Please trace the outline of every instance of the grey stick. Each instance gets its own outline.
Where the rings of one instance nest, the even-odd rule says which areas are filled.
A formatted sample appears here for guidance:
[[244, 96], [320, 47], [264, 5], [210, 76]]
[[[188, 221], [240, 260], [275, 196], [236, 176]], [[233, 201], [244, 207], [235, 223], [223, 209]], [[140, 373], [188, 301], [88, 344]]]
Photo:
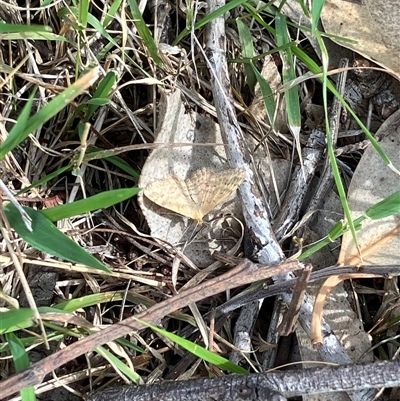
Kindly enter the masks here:
[[394, 387], [400, 385], [400, 360], [361, 364], [344, 365], [336, 367], [329, 367], [273, 372], [262, 374], [234, 375], [216, 378], [204, 378], [185, 381], [174, 381], [141, 386], [118, 387], [105, 390], [91, 395], [87, 401], [226, 401], [282, 401], [286, 400], [280, 393], [290, 396], [345, 391], [349, 392], [382, 387]]

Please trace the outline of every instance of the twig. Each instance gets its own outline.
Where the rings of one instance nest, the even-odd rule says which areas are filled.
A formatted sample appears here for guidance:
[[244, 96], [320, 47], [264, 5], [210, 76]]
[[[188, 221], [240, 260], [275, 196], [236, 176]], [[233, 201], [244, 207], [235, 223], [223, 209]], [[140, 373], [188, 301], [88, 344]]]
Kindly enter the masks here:
[[293, 227], [298, 220], [300, 210], [312, 179], [314, 177], [315, 171], [324, 152], [325, 146], [325, 133], [314, 129], [310, 136], [305, 147], [302, 152], [302, 157], [304, 161], [303, 168], [298, 164], [293, 175], [292, 181], [279, 214], [274, 223], [275, 234], [278, 240], [282, 239]]
[[[328, 157], [326, 157], [324, 170], [319, 181], [318, 187], [311, 200], [308, 207], [308, 211], [311, 211], [319, 209], [321, 203], [326, 196], [327, 192], [331, 187], [334, 181], [332, 170]], [[341, 104], [338, 98], [335, 97], [330, 115], [330, 123], [332, 134], [332, 140], [335, 148], [339, 127]], [[347, 74], [348, 58], [340, 61], [339, 67], [344, 69], [339, 75], [339, 78], [336, 87], [339, 93], [343, 95]], [[312, 225], [313, 218], [309, 220], [308, 225]]]
[[[288, 292], [296, 283], [298, 279], [293, 279], [287, 281], [263, 286], [263, 288], [247, 292], [242, 296], [238, 296], [224, 303], [216, 308], [216, 317], [226, 314], [243, 306], [250, 302]], [[329, 267], [313, 272], [310, 277], [309, 282], [315, 282], [333, 276], [340, 274], [346, 275], [357, 273], [374, 274], [382, 276], [396, 276], [400, 275], [400, 265], [378, 266], [372, 265], [374, 266], [345, 266], [347, 267], [337, 266]]]
[[[226, 150], [227, 157], [232, 168], [245, 169], [247, 177], [239, 189], [242, 200], [245, 224], [254, 246], [253, 254], [248, 256], [266, 265], [277, 263], [284, 259], [284, 255], [275, 237], [268, 217], [268, 213], [263, 203], [256, 184], [254, 180], [254, 176], [249, 164], [251, 157], [236, 117], [230, 83], [226, 57], [226, 43], [225, 22], [224, 15], [211, 20], [208, 25], [207, 46], [206, 56], [211, 78], [214, 101], [222, 136], [227, 145]], [[251, 329], [254, 323], [254, 319], [249, 319], [250, 315], [255, 318], [258, 312], [258, 304], [247, 305], [239, 316], [235, 328], [235, 337], [240, 342], [235, 342], [235, 346], [244, 351], [251, 351]], [[216, 10], [224, 4], [213, 0], [208, 1], [209, 12]], [[241, 335], [236, 332], [239, 328]]]
[[166, 382], [143, 386], [134, 386], [108, 389], [90, 396], [88, 401], [124, 401], [128, 400], [143, 401], [212, 401], [216, 400], [223, 401], [282, 401], [286, 399], [277, 392], [290, 396], [297, 396], [309, 394], [318, 394], [327, 392], [356, 391], [375, 388], [400, 386], [400, 360], [397, 361], [386, 361], [375, 363], [346, 365], [337, 367], [328, 367], [266, 373], [262, 374], [234, 375], [216, 378], [205, 378], [194, 380]]
[[293, 292], [292, 299], [287, 312], [285, 314], [283, 320], [278, 328], [278, 331], [281, 336], [287, 336], [294, 331], [295, 326], [297, 322], [298, 316], [300, 309], [306, 290], [312, 270], [312, 265], [310, 264], [305, 266], [305, 269], [300, 273]]
[[[253, 178], [253, 173], [249, 165], [250, 156], [234, 110], [226, 58], [225, 18], [221, 16], [212, 20], [208, 25], [207, 54], [215, 105], [223, 139], [226, 144], [226, 151], [229, 162], [232, 168], [244, 169], [247, 174], [247, 178], [239, 188], [243, 204], [243, 212], [247, 228], [255, 244], [259, 244], [252, 257], [267, 265], [277, 263], [284, 259], [283, 253], [274, 235], [265, 207], [262, 202], [257, 186]], [[223, 5], [213, 0], [208, 0], [209, 12], [216, 10]]]

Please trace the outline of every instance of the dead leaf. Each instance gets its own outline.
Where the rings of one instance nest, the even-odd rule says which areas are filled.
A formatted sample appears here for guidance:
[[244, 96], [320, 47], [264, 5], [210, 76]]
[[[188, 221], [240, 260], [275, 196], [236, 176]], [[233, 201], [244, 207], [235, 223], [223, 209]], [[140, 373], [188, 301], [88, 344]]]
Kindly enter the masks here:
[[[363, 260], [361, 262], [350, 232], [348, 232], [343, 236], [339, 264], [376, 264], [389, 265], [398, 263], [400, 259], [400, 237], [397, 232], [400, 226], [400, 215], [396, 215], [380, 220], [365, 220], [361, 230], [357, 232], [357, 236]], [[372, 147], [371, 145], [365, 152], [360, 161], [354, 174], [348, 193], [348, 203], [354, 219], [360, 217], [367, 209], [400, 189], [400, 179], [398, 175], [389, 169]], [[376, 134], [377, 138], [390, 129], [389, 133], [380, 144], [389, 157], [396, 168], [400, 169], [400, 111], [397, 111], [384, 123]]]
[[389, 70], [400, 77], [400, 41], [396, 40], [400, 26], [400, 10], [398, 2], [383, 0], [365, 0], [358, 2], [354, 2], [339, 0], [327, 0], [322, 11], [321, 18], [324, 28], [327, 33], [351, 39], [356, 43], [351, 43], [335, 38], [330, 38], [340, 45], [351, 49]]
[[[383, 265], [396, 264], [400, 258], [400, 215], [396, 215], [380, 220], [367, 220], [363, 225], [362, 230], [357, 232], [357, 236], [363, 260], [360, 260], [359, 254], [350, 231], [343, 236], [339, 263], [347, 265], [362, 264], [379, 264]], [[364, 214], [367, 209], [400, 189], [400, 181], [399, 176], [387, 167], [371, 145], [365, 152], [361, 159], [353, 176], [348, 193], [348, 202], [354, 219]], [[341, 282], [348, 279], [356, 278], [377, 277], [373, 275], [354, 274], [331, 277], [322, 284], [315, 299], [314, 310], [311, 326], [311, 339], [314, 345], [322, 343], [321, 324], [322, 315], [326, 299], [330, 292]], [[381, 143], [382, 148], [388, 155], [396, 168], [400, 168], [400, 110], [385, 121], [377, 133], [377, 137], [387, 133]]]

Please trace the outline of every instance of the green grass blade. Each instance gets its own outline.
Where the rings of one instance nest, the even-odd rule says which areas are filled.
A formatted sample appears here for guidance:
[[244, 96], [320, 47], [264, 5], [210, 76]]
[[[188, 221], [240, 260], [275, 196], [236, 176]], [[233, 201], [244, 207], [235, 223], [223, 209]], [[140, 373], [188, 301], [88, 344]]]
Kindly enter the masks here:
[[[253, 39], [250, 31], [247, 25], [243, 23], [241, 19], [237, 19], [236, 22], [238, 30], [239, 38], [241, 45], [241, 49], [242, 57], [248, 59], [252, 59], [255, 54], [253, 43]], [[245, 62], [244, 68], [248, 86], [251, 92], [254, 93], [254, 88], [257, 81], [256, 77], [251, 64]]]
[[[25, 348], [37, 345], [43, 344], [43, 340], [39, 337], [30, 336], [30, 337], [19, 338], [22, 344]], [[52, 341], [59, 341], [63, 339], [65, 337], [61, 334], [49, 333], [47, 335], [47, 339], [49, 342]], [[4, 342], [0, 344], [0, 353], [5, 352], [9, 352], [10, 348], [8, 342]], [[48, 322], [44, 322], [45, 327], [47, 323]]]
[[[115, 71], [109, 71], [103, 79], [99, 83], [95, 91], [91, 100], [102, 99], [108, 99], [110, 95], [112, 89], [116, 81], [117, 75]], [[86, 112], [84, 121], [88, 121], [90, 119], [100, 106], [100, 105], [91, 104]]]
[[5, 155], [9, 151], [13, 149], [27, 137], [26, 132], [30, 114], [36, 92], [36, 88], [31, 94], [27, 102], [23, 108], [16, 122], [10, 131], [8, 136], [4, 142], [0, 146], [0, 159], [2, 159]]
[[190, 31], [192, 28], [194, 24], [194, 18], [195, 20], [194, 13], [194, 9], [195, 5], [193, 1], [191, 0], [185, 0], [186, 11], [185, 9], [185, 11], [186, 29]]
[[[356, 232], [362, 228], [362, 224], [365, 219], [368, 218], [376, 220], [399, 214], [400, 214], [400, 191], [397, 191], [383, 200], [368, 208], [366, 212], [361, 216], [353, 221]], [[299, 256], [299, 261], [305, 260], [308, 257], [316, 252], [320, 249], [337, 239], [349, 230], [349, 225], [340, 220], [330, 230], [327, 236], [319, 241]]]
[[21, 40], [25, 39], [29, 40], [33, 40], [56, 41], [62, 41], [67, 43], [68, 39], [60, 35], [55, 34], [50, 32], [32, 32], [28, 34], [26, 33], [11, 33], [0, 35], [0, 39], [4, 41], [7, 40]]
[[323, 86], [323, 100], [326, 128], [326, 139], [329, 159], [336, 186], [345, 215], [350, 228], [351, 233], [357, 249], [359, 249], [355, 225], [352, 218], [350, 209], [347, 200], [347, 196], [342, 182], [335, 155], [329, 123], [327, 89], [327, 85], [328, 79], [327, 74], [329, 62], [329, 56], [323, 40], [318, 31], [316, 31], [316, 38], [321, 49], [323, 69], [323, 76], [322, 80]]
[[8, 333], [19, 330], [22, 328], [30, 327], [33, 323], [34, 311], [30, 309], [26, 308], [19, 308], [21, 309], [16, 309], [5, 312], [0, 312], [0, 334]]
[[98, 69], [95, 68], [80, 78], [73, 84], [27, 120], [22, 130], [18, 130], [18, 133], [11, 134], [12, 130], [7, 138], [0, 146], [0, 159], [4, 158], [5, 155], [16, 147], [32, 133], [45, 123], [58, 114], [68, 104], [76, 97], [85, 91], [98, 77]]
[[366, 211], [365, 216], [371, 219], [375, 220], [385, 218], [396, 214], [400, 214], [400, 191], [397, 191], [383, 200], [376, 204], [372, 206]]
[[136, 0], [128, 0], [131, 10], [135, 25], [138, 30], [139, 35], [142, 39], [145, 46], [148, 50], [150, 55], [155, 63], [160, 67], [163, 65], [162, 61], [158, 54], [158, 49], [150, 31], [147, 26], [140, 11]]
[[262, 94], [265, 108], [269, 121], [272, 127], [276, 128], [275, 113], [277, 107], [273, 93], [269, 84], [252, 63], [249, 64], [252, 68], [255, 76], [260, 87], [261, 93]]
[[216, 366], [221, 369], [226, 370], [232, 373], [243, 374], [248, 374], [247, 370], [231, 362], [225, 358], [208, 350], [201, 346], [167, 331], [143, 321], [138, 319], [137, 320], [141, 323], [150, 328], [154, 331], [166, 337], [199, 358]]
[[113, 2], [112, 2], [105, 18], [104, 17], [103, 26], [104, 28], [108, 26], [111, 21], [112, 21], [114, 16], [118, 11], [123, 0], [117, 0]]
[[68, 165], [61, 168], [46, 176], [34, 183], [18, 192], [17, 195], [19, 195], [27, 192], [31, 190], [30, 189], [41, 186], [41, 185], [46, 183], [58, 177], [65, 172], [70, 170], [74, 167], [72, 165]]
[[125, 172], [132, 177], [136, 179], [138, 179], [140, 175], [136, 170], [129, 165], [126, 161], [121, 158], [117, 156], [111, 156], [104, 159], [113, 164], [123, 171]]
[[[47, 26], [37, 25], [23, 25], [15, 24], [1, 23], [0, 21], [0, 34], [8, 33], [38, 33], [40, 32], [45, 33], [49, 33], [53, 32], [51, 28]], [[2, 40], [5, 38], [1, 35], [0, 35], [0, 39]]]
[[[204, 26], [216, 18], [227, 13], [232, 9], [244, 3], [248, 0], [233, 0], [226, 4], [225, 4], [216, 10], [211, 13], [205, 15], [205, 17], [195, 24], [195, 30], [197, 30]], [[172, 45], [176, 45], [185, 37], [192, 31], [187, 28], [182, 31], [174, 41]]]
[[[98, 19], [96, 19], [92, 14], [88, 14], [88, 23], [95, 29], [104, 37], [110, 42], [105, 47], [110, 49], [114, 46], [119, 49], [123, 54], [124, 52], [124, 57], [134, 66], [140, 70], [145, 76], [149, 76], [148, 72], [139, 65], [126, 53], [125, 53], [123, 48], [118, 44], [117, 39], [119, 41], [118, 36], [114, 39], [106, 30], [103, 26]], [[105, 56], [105, 52], [99, 52], [96, 57], [98, 60], [102, 60]]]
[[312, 3], [312, 25], [311, 29], [313, 33], [315, 33], [317, 29], [318, 24], [323, 7], [325, 3], [325, 0], [313, 0]]
[[89, 9], [89, 0], [79, 0], [79, 8], [78, 19], [79, 23], [83, 30], [87, 28]]
[[297, 1], [301, 7], [304, 14], [306, 18], [311, 19], [311, 16], [309, 10], [306, 5], [304, 1], [305, 0], [297, 0]]
[[[51, 173], [39, 180], [17, 193], [19, 195], [28, 192], [30, 189], [38, 187], [58, 177], [65, 172], [73, 169], [73, 165], [69, 164]], [[131, 167], [127, 162], [120, 158], [115, 156], [102, 157], [104, 159], [118, 167], [124, 171], [135, 179], [139, 178], [138, 172]], [[85, 156], [85, 161], [90, 161], [90, 151]], [[97, 158], [101, 160], [101, 157]]]
[[[18, 337], [14, 333], [6, 334], [6, 338], [10, 346], [11, 353], [13, 358], [15, 369], [18, 372], [27, 369], [30, 365], [29, 357], [23, 345]], [[22, 389], [20, 392], [22, 401], [35, 401], [36, 399], [34, 388], [33, 386]]]
[[140, 376], [135, 372], [133, 371], [121, 361], [114, 355], [102, 346], [99, 346], [95, 348], [96, 352], [110, 362], [110, 363], [115, 369], [120, 371], [120, 372], [126, 376], [134, 383], [139, 384], [141, 380]]
[[104, 159], [118, 167], [136, 179], [138, 179], [140, 175], [137, 171], [132, 168], [129, 164], [119, 157], [113, 154], [113, 149], [103, 149], [95, 147], [91, 147], [84, 157], [83, 160], [84, 163], [87, 163], [93, 160], [100, 160]]
[[316, 252], [334, 241], [345, 233], [348, 229], [348, 225], [343, 221], [340, 221], [334, 225], [329, 232], [327, 236], [322, 239], [315, 244], [306, 251], [302, 253], [298, 259], [300, 261], [304, 260]]
[[[248, 12], [250, 17], [256, 20], [263, 28], [274, 36], [275, 36], [275, 29], [272, 28], [268, 23], [264, 21], [263, 17], [260, 15], [262, 11], [271, 7], [271, 5], [265, 5], [258, 8], [255, 7], [248, 2], [243, 4], [243, 8]], [[275, 13], [273, 13], [273, 17], [271, 14], [271, 17], [275, 18]]]
[[135, 186], [134, 188], [126, 188], [101, 192], [88, 198], [75, 201], [75, 202], [53, 207], [48, 209], [41, 210], [40, 213], [52, 222], [57, 221], [62, 219], [71, 217], [97, 210], [107, 208], [130, 198], [136, 195], [141, 190]]
[[58, 230], [51, 221], [46, 218], [43, 214], [30, 208], [23, 207], [32, 220], [32, 233], [27, 229], [24, 224], [20, 214], [13, 204], [7, 203], [3, 209], [13, 229], [28, 243], [40, 251], [44, 252], [71, 262], [83, 264], [102, 271], [110, 272], [110, 269], [81, 247], [67, 236]]
[[126, 299], [130, 299], [128, 292], [128, 298], [127, 297], [126, 291], [111, 291], [109, 292], [92, 294], [83, 296], [79, 298], [76, 298], [61, 302], [58, 304], [54, 305], [54, 308], [69, 313], [75, 312], [76, 310], [106, 303], [122, 301], [122, 300]]
[[[105, 38], [109, 41], [105, 48], [96, 55], [97, 60], [103, 60], [107, 53], [106, 49], [110, 50], [114, 46], [120, 50], [124, 55], [125, 59], [129, 61], [132, 65], [139, 69], [145, 76], [149, 76], [146, 70], [136, 63], [124, 50], [118, 43], [119, 39], [118, 34], [115, 38], [110, 35], [104, 27], [97, 18], [94, 17], [94, 15], [89, 13], [88, 16], [88, 23], [95, 29]], [[71, 7], [67, 8], [61, 8], [57, 13], [60, 19], [66, 19], [73, 27], [75, 29], [79, 31], [80, 29], [79, 25], [73, 21], [77, 19], [78, 12], [76, 7]], [[73, 12], [74, 20], [68, 16]]]
[[[388, 165], [388, 167], [398, 174], [398, 172], [393, 166], [390, 159], [381, 147], [379, 143], [372, 134], [362, 122], [358, 117], [354, 111], [344, 99], [337, 91], [333, 84], [327, 79], [326, 84], [330, 92], [340, 100], [343, 106], [350, 114], [355, 120], [367, 137], [371, 144], [380, 156], [383, 161]], [[322, 73], [322, 68], [316, 64], [313, 60], [300, 49], [297, 47], [292, 47], [292, 51], [306, 66], [312, 73], [317, 75]], [[323, 78], [320, 78], [321, 82], [322, 82]]]
[[[290, 87], [285, 93], [286, 110], [288, 118], [289, 128], [295, 140], [296, 148], [302, 168], [303, 168], [302, 153], [300, 140], [301, 120], [301, 113], [300, 108], [298, 87], [297, 86]], [[293, 53], [290, 46], [284, 50], [280, 51], [281, 58], [283, 63], [282, 73], [283, 83], [285, 84], [294, 80], [296, 76]], [[290, 39], [285, 16], [281, 14], [276, 14], [276, 37], [277, 43], [280, 47], [292, 42]]]

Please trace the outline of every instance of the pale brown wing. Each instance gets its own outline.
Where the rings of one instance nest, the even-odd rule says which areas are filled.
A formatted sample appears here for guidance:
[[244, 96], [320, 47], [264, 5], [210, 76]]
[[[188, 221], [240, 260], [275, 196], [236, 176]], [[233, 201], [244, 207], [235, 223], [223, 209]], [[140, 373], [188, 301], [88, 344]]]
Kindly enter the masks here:
[[171, 175], [163, 179], [149, 184], [144, 190], [144, 195], [152, 201], [160, 206], [196, 220], [201, 220], [203, 216], [199, 217], [199, 210], [197, 206], [192, 200], [185, 182], [175, 175]]
[[244, 170], [238, 169], [232, 169], [221, 171], [216, 171], [207, 169], [203, 169], [196, 172], [186, 183], [188, 191], [193, 201], [197, 206], [202, 216], [205, 216], [219, 204], [225, 200], [232, 192], [236, 190], [243, 181], [246, 174]]

